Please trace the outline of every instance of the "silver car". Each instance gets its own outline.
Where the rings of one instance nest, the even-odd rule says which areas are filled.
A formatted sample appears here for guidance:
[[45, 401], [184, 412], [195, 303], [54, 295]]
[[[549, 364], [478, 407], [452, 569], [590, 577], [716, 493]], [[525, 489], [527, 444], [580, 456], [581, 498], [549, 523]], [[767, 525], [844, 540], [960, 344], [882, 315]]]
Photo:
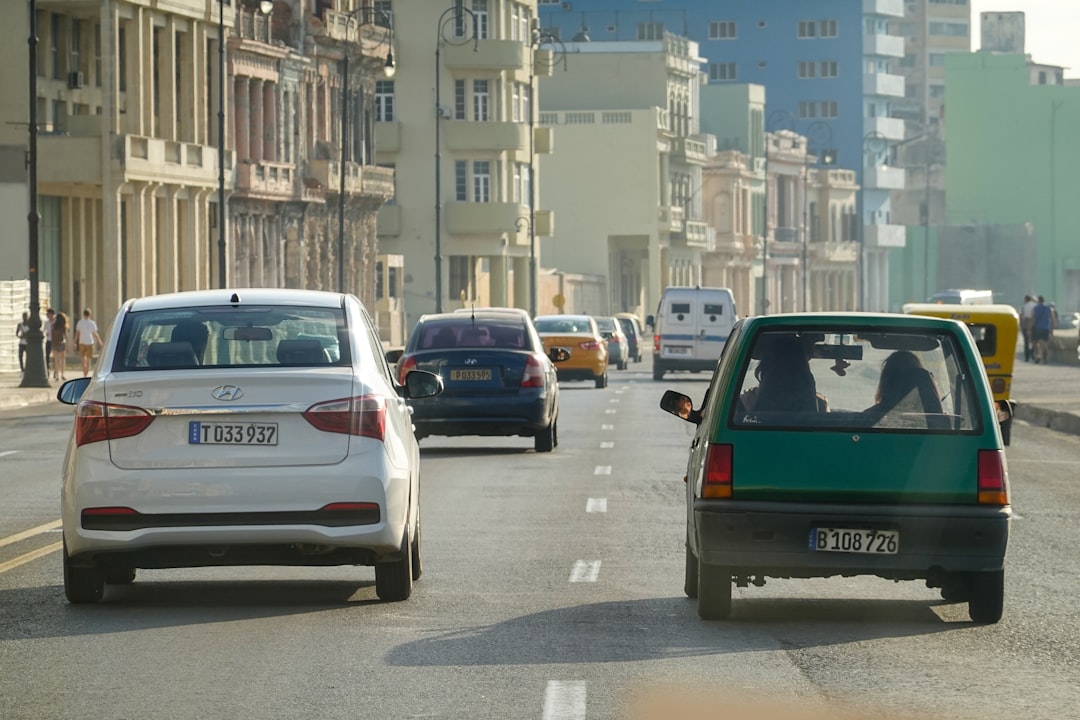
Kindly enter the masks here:
[[438, 395], [443, 385], [436, 374], [411, 372], [400, 385], [394, 380], [370, 317], [356, 297], [337, 293], [273, 289], [186, 292], [127, 301], [118, 313], [94, 376], [65, 382], [57, 397], [78, 407], [64, 464], [62, 499], [64, 587], [70, 603], [101, 601], [106, 585], [132, 583], [137, 568], [255, 565], [374, 565], [377, 597], [390, 601], [407, 599], [421, 573], [419, 454], [406, 399]]

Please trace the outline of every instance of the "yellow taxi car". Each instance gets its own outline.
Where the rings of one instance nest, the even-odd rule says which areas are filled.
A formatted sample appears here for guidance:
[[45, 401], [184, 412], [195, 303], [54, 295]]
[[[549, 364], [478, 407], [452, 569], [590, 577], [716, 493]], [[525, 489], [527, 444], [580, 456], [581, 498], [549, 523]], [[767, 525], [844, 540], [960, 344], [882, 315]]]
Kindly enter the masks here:
[[1001, 415], [1008, 414], [1008, 419], [1001, 423], [1001, 431], [1004, 444], [1009, 445], [1014, 404], [1011, 398], [1011, 384], [1019, 330], [1019, 315], [1014, 307], [1004, 304], [955, 305], [936, 303], [908, 303], [903, 306], [904, 313], [958, 320], [966, 324], [974, 339], [981, 356], [994, 401]]
[[609, 355], [607, 342], [602, 336], [594, 318], [587, 315], [561, 314], [537, 316], [534, 320], [534, 325], [543, 343], [546, 353], [557, 347], [564, 347], [570, 351], [569, 359], [558, 364], [556, 368], [558, 380], [594, 380], [596, 388], [605, 388], [608, 383], [608, 371]]

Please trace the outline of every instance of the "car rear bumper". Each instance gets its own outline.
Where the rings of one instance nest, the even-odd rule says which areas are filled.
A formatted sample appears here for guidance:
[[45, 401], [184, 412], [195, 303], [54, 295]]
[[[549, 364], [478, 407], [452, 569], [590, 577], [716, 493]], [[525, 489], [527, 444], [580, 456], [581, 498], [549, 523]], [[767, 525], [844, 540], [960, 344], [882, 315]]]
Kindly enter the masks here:
[[[735, 575], [758, 575], [774, 577], [823, 577], [833, 575], [874, 575], [897, 579], [929, 578], [941, 573], [999, 570], [1004, 566], [1012, 509], [971, 506], [916, 506], [846, 505], [696, 500], [693, 507], [698, 558], [706, 564], [730, 567]], [[825, 552], [810, 549], [811, 530], [816, 528], [896, 530], [899, 534], [899, 548], [896, 554]]]
[[468, 436], [473, 435], [494, 436], [533, 435], [536, 431], [549, 425], [552, 419], [554, 402], [546, 395], [534, 394], [525, 396], [456, 397], [444, 395], [414, 404], [413, 422], [417, 435]]
[[607, 367], [606, 363], [596, 368], [565, 368], [561, 367], [557, 368], [557, 376], [560, 381], [581, 380], [592, 380], [602, 377]]

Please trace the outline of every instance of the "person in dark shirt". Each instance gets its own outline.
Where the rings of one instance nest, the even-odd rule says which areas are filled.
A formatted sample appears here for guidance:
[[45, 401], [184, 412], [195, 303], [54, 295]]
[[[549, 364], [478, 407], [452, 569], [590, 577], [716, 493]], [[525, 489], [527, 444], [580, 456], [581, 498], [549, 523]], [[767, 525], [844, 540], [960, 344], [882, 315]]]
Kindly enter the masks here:
[[1035, 362], [1046, 364], [1048, 360], [1049, 339], [1055, 323], [1054, 311], [1052, 307], [1046, 304], [1044, 296], [1040, 295], [1037, 299], [1037, 303], [1033, 311], [1032, 335], [1035, 345]]

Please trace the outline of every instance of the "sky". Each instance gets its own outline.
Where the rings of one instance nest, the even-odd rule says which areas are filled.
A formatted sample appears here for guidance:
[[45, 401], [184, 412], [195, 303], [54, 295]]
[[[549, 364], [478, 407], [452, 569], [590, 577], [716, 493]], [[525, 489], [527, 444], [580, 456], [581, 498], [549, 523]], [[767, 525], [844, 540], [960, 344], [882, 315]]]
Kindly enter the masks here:
[[977, 50], [980, 43], [980, 13], [992, 11], [1021, 11], [1025, 13], [1026, 38], [1026, 50], [1037, 63], [1066, 66], [1065, 78], [1080, 78], [1080, 42], [1076, 41], [1080, 33], [1080, 0], [971, 0], [972, 20], [972, 49]]

